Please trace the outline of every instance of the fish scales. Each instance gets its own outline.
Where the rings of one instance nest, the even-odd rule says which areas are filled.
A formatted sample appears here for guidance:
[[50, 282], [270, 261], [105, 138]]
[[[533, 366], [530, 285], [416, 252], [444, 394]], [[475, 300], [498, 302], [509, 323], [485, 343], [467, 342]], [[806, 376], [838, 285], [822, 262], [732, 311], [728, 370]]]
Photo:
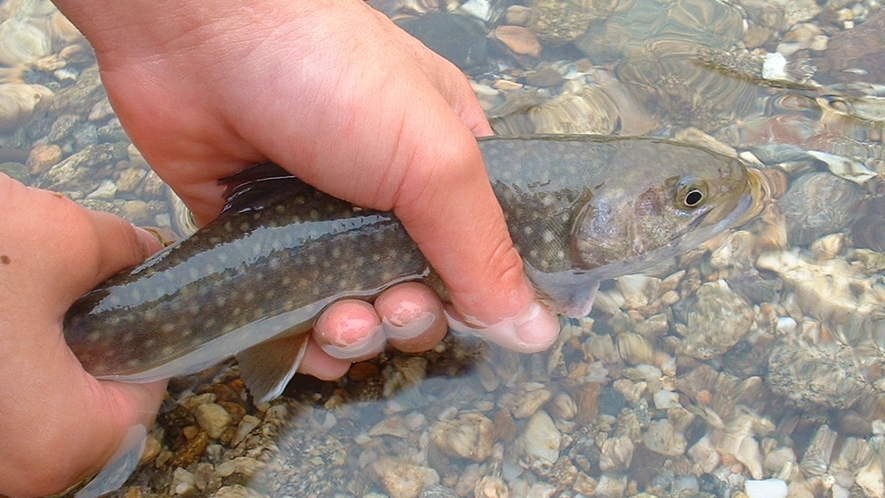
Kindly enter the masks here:
[[[265, 397], [277, 395], [297, 364], [269, 372], [266, 365], [246, 366], [250, 363], [272, 362], [273, 348], [258, 350], [275, 340], [297, 336], [309, 329], [322, 309], [340, 298], [371, 299], [392, 284], [408, 280], [433, 280], [432, 270], [398, 220], [390, 213], [358, 208], [313, 189], [273, 165], [261, 165], [231, 177], [227, 207], [216, 220], [132, 270], [117, 275], [77, 301], [65, 317], [64, 337], [87, 371], [100, 378], [144, 382], [191, 373], [236, 354], [247, 377], [282, 376], [267, 385], [248, 385]], [[503, 209], [510, 232], [538, 294], [554, 311], [578, 316], [589, 311], [600, 280], [636, 272], [675, 256], [744, 219], [761, 194], [754, 177], [740, 161], [698, 147], [653, 139], [580, 136], [534, 136], [479, 139], [479, 143], [492, 185]]]

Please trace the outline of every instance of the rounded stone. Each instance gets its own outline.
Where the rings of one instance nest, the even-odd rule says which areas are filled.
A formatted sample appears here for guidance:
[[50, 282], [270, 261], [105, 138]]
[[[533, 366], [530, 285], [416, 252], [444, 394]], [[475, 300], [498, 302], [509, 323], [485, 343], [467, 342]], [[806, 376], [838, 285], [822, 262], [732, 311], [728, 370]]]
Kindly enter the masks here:
[[221, 406], [215, 403], [206, 403], [196, 407], [194, 414], [198, 424], [203, 428], [210, 437], [214, 439], [219, 438], [226, 428], [230, 425], [232, 418], [230, 414]]

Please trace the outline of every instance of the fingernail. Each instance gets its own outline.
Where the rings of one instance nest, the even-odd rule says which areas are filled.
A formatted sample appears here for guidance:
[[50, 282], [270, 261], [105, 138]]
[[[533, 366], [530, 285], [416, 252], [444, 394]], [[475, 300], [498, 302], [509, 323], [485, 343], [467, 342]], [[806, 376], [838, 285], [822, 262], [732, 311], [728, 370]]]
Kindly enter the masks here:
[[533, 302], [515, 317], [504, 319], [494, 324], [486, 324], [461, 315], [449, 307], [446, 308], [446, 315], [450, 328], [461, 333], [477, 334], [495, 343], [517, 352], [530, 353], [545, 350], [553, 344], [558, 336], [559, 330], [559, 321], [555, 315], [538, 303]]
[[417, 317], [413, 318], [406, 324], [396, 323], [385, 316], [382, 320], [382, 327], [387, 338], [391, 339], [408, 340], [416, 338], [429, 329], [433, 324], [436, 319], [436, 315], [432, 313], [426, 312]]
[[146, 229], [132, 225], [136, 233], [143, 256], [146, 258], [163, 247], [162, 241], [158, 239], [159, 238]]
[[536, 302], [532, 302], [528, 309], [524, 318], [516, 324], [515, 336], [526, 345], [532, 344], [537, 346], [539, 351], [546, 349], [551, 346], [558, 336], [560, 331], [560, 325], [558, 317], [552, 313], [544, 306]]
[[322, 342], [319, 343], [320, 347], [330, 356], [337, 359], [346, 360], [357, 361], [364, 358], [369, 358], [378, 354], [384, 349], [386, 342], [386, 338], [382, 331], [381, 325], [371, 331], [366, 339], [362, 341], [345, 345], [338, 345]]

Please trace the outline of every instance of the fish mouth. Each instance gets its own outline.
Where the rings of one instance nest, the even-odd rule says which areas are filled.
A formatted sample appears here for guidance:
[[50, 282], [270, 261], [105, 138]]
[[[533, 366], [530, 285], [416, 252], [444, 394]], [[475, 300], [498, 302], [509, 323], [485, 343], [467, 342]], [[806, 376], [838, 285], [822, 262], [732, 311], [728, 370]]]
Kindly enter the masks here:
[[[766, 191], [760, 184], [760, 177], [758, 173], [750, 175], [747, 189], [739, 196], [734, 204], [727, 203], [710, 209], [693, 220], [683, 232], [682, 236], [675, 240], [674, 246], [681, 248], [696, 247], [724, 231], [728, 229], [740, 226], [755, 218], [762, 210], [768, 195]], [[718, 221], [710, 222], [723, 214], [724, 214]]]
[[[685, 231], [687, 237], [694, 233], [705, 233], [709, 238], [729, 228], [741, 226], [752, 220], [762, 212], [768, 200], [772, 198], [772, 192], [770, 184], [766, 176], [759, 169], [747, 167], [747, 186], [734, 204], [726, 203], [712, 208], [696, 218]], [[724, 216], [713, 224], [710, 219], [714, 219], [724, 212]], [[700, 225], [710, 223], [704, 227]]]

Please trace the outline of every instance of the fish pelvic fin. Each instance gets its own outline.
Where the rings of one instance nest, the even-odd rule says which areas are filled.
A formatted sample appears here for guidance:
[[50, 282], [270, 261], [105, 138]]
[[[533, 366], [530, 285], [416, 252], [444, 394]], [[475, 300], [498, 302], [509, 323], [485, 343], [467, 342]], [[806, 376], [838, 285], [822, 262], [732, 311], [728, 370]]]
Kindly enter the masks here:
[[552, 312], [574, 318], [581, 318], [587, 315], [592, 308], [601, 280], [596, 276], [580, 271], [564, 271], [551, 273], [543, 272], [526, 263], [524, 269], [538, 294], [538, 297]]
[[142, 424], [130, 427], [119, 447], [111, 459], [91, 481], [76, 494], [74, 498], [95, 498], [118, 489], [123, 485], [136, 468], [142, 454], [146, 442], [147, 430]]
[[292, 378], [300, 365], [306, 350], [310, 333], [301, 333], [273, 339], [259, 344], [236, 354], [240, 369], [240, 376], [252, 395], [256, 404], [267, 402], [279, 396], [287, 384]]

